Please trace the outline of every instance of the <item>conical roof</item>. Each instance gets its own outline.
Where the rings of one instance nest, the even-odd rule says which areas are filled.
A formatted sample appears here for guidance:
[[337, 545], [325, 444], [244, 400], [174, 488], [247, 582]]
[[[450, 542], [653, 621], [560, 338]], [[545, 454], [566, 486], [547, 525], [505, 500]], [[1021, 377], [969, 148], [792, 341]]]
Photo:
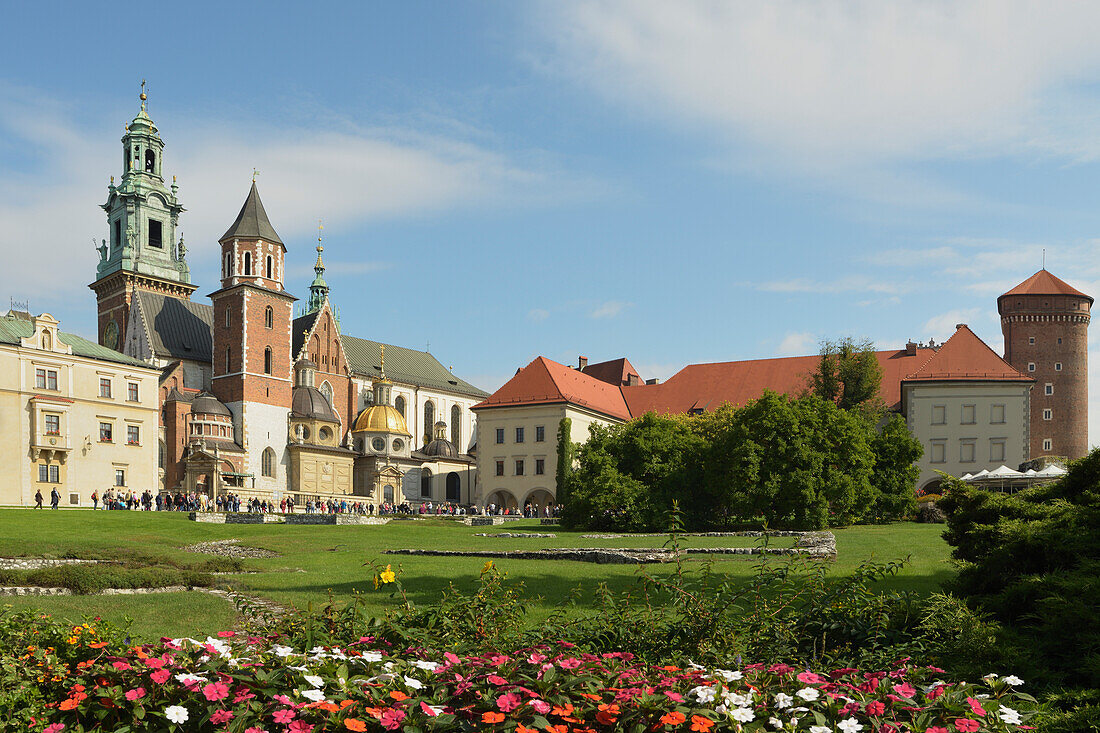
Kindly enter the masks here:
[[1092, 303], [1093, 298], [1074, 288], [1045, 269], [1041, 269], [1026, 280], [1003, 294], [998, 300], [1007, 296], [1016, 295], [1067, 295], [1087, 298]]
[[285, 246], [271, 225], [259, 195], [255, 181], [253, 181], [249, 194], [236, 219], [219, 241], [235, 238], [246, 239], [261, 239], [265, 241]]

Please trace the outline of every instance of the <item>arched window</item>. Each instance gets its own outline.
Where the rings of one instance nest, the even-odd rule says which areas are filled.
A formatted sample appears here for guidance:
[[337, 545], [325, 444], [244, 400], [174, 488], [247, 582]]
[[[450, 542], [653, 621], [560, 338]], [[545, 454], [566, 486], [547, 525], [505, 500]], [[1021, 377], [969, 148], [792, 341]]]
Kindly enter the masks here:
[[265, 309], [265, 326], [269, 329], [273, 328], [273, 310], [271, 306], [267, 306]]
[[264, 354], [264, 374], [272, 374], [272, 351], [270, 347], [266, 347]]
[[159, 443], [159, 466], [162, 470], [165, 467], [167, 450], [165, 442], [162, 439]]
[[424, 414], [423, 431], [425, 443], [432, 439], [432, 432], [434, 427], [435, 415], [435, 407], [433, 402], [429, 400], [424, 403]]
[[243, 258], [243, 274], [246, 276], [252, 276], [251, 257], [251, 252], [245, 252]]
[[269, 447], [264, 450], [262, 454], [262, 475], [265, 477], [275, 477], [275, 465], [276, 459], [275, 452]]
[[421, 498], [431, 499], [432, 472], [428, 469], [425, 468], [421, 470]]
[[273, 258], [270, 254], [266, 258], [266, 275], [267, 279], [273, 279]]
[[145, 153], [145, 172], [155, 174], [156, 172], [155, 168], [156, 158], [154, 151], [148, 148]]
[[333, 403], [333, 390], [329, 382], [326, 380], [320, 385], [319, 390], [326, 399], [331, 407]]
[[233, 266], [232, 268], [233, 257], [231, 252], [227, 252], [225, 258], [225, 263], [224, 276], [229, 277], [233, 275]]
[[[227, 347], [225, 351], [225, 373], [229, 373], [231, 369], [231, 348]], [[228, 310], [227, 313], [228, 316]]]
[[406, 403], [404, 397], [400, 396], [395, 397], [394, 405], [395, 409], [400, 413], [403, 418], [406, 417], [406, 411], [405, 413]]
[[451, 442], [459, 452], [463, 452], [463, 447], [461, 443], [461, 409], [457, 404], [452, 406], [451, 411], [451, 423], [450, 428], [451, 438]]

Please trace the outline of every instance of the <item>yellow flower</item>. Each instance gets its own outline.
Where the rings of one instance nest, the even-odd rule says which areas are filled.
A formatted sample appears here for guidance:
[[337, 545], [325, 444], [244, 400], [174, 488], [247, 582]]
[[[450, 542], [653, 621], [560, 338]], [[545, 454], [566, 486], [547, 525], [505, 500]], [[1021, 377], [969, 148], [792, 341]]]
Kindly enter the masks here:
[[78, 643], [79, 640], [77, 636], [72, 636], [67, 639], [67, 643], [71, 645]]
[[385, 570], [380, 573], [379, 577], [382, 583], [386, 584], [395, 582], [396, 578], [396, 574], [391, 570], [391, 566], [387, 565]]
[[484, 565], [481, 571], [482, 574], [490, 572], [494, 568], [494, 564], [492, 560], [488, 560]]

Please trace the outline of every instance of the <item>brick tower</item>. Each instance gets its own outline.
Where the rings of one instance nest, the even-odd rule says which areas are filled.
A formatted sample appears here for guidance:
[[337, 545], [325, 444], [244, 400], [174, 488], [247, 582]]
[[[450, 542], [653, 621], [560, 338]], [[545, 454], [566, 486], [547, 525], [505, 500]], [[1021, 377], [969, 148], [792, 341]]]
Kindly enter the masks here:
[[112, 349], [121, 349], [129, 321], [131, 303], [135, 290], [145, 290], [187, 300], [197, 287], [191, 284], [182, 236], [177, 243], [176, 232], [179, 216], [184, 210], [177, 197], [178, 188], [174, 178], [170, 187], [166, 185], [162, 172], [163, 142], [146, 110], [146, 96], [143, 83], [140, 112], [126, 127], [123, 139], [123, 168], [119, 185], [111, 178], [108, 201], [100, 207], [106, 212], [110, 235], [109, 246], [105, 239], [99, 251], [96, 279], [89, 287], [96, 292], [98, 307], [98, 342]]
[[1080, 458], [1088, 452], [1088, 396], [1087, 331], [1093, 299], [1043, 269], [998, 298], [1005, 348], [1005, 360], [1022, 373], [1037, 380], [1030, 397], [1030, 459], [1046, 456], [1063, 456], [1070, 459]]
[[285, 247], [270, 223], [253, 180], [249, 194], [237, 218], [220, 240], [222, 273], [221, 288], [210, 295], [213, 307], [213, 361], [212, 392], [233, 414], [237, 439], [247, 455], [245, 471], [253, 473], [255, 488], [276, 491], [285, 489], [287, 429], [292, 390], [291, 323], [294, 298], [284, 288]]

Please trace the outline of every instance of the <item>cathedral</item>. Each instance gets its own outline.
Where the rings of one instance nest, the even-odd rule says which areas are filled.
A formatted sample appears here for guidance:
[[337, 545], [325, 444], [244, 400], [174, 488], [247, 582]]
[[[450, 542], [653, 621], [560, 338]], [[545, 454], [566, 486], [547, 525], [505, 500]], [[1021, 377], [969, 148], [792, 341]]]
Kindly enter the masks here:
[[162, 171], [164, 143], [146, 108], [146, 95], [142, 91], [140, 113], [124, 128], [122, 173], [117, 185], [112, 175], [105, 210], [110, 238], [102, 242], [93, 289], [97, 298], [99, 343], [159, 368], [160, 424], [159, 465], [160, 489], [273, 500], [350, 500], [377, 505], [430, 502], [472, 503], [477, 492], [477, 420], [470, 408], [489, 395], [455, 375], [430, 353], [345, 335], [328, 296], [321, 238], [305, 306], [287, 290], [285, 276], [286, 246], [269, 220], [254, 179], [239, 213], [219, 240], [221, 280], [205, 302], [195, 300], [185, 244], [177, 229], [183, 211], [175, 178], [168, 184]]

